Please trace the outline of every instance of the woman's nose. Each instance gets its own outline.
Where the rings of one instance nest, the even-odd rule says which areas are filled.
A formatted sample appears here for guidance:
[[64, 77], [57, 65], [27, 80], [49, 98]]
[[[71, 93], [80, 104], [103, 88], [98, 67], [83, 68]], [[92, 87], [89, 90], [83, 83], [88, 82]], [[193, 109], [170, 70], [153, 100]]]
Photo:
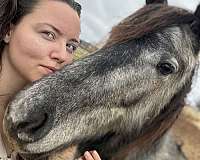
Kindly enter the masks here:
[[63, 64], [68, 64], [72, 63], [73, 57], [74, 56], [66, 51], [66, 47], [64, 44], [64, 47], [59, 47], [56, 49], [52, 50], [50, 54], [50, 58], [56, 61], [57, 63], [61, 64], [65, 63]]

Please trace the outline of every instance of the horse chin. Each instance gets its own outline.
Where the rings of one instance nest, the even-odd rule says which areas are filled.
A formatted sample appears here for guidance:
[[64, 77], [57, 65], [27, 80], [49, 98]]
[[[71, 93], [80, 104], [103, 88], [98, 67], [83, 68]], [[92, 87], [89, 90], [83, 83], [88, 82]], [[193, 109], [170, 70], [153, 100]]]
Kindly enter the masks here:
[[19, 155], [23, 158], [21, 159], [28, 160], [49, 160], [47, 159], [56, 160], [61, 159], [70, 160], [74, 159], [75, 156], [77, 151], [77, 146], [71, 146], [67, 148], [65, 146], [61, 146], [56, 148], [55, 148], [52, 150], [47, 152], [39, 153], [23, 152], [19, 153]]
[[24, 153], [20, 153], [19, 156], [24, 160], [48, 160], [49, 159], [49, 155], [44, 153], [45, 154], [36, 154]]
[[35, 153], [35, 152], [33, 153], [32, 151], [28, 151], [21, 148], [21, 149], [17, 151], [19, 154], [20, 158], [22, 158], [24, 160], [48, 160], [50, 156], [51, 157], [54, 153], [56, 153], [60, 152], [61, 149], [56, 148], [50, 151], [46, 152], [41, 152]]

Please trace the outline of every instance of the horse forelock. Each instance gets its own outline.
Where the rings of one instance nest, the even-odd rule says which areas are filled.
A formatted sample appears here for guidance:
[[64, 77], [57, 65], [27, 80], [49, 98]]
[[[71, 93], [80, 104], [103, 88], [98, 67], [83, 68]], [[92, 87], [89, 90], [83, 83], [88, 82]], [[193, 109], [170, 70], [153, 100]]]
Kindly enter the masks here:
[[125, 42], [132, 39], [137, 39], [154, 32], [158, 31], [167, 27], [178, 26], [185, 24], [189, 24], [190, 25], [196, 19], [193, 13], [190, 13], [189, 11], [179, 8], [171, 6], [169, 6], [161, 4], [156, 4], [151, 5], [147, 5], [128, 17], [126, 18], [120, 23], [114, 27], [113, 28], [110, 34], [110, 36], [105, 46], [103, 47], [108, 47], [113, 45], [116, 44]]

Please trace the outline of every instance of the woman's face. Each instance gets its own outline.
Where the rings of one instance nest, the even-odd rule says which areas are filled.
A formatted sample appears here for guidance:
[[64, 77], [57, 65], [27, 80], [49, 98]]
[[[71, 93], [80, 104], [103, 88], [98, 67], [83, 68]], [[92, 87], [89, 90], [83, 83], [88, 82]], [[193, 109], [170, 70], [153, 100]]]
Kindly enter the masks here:
[[5, 48], [6, 51], [5, 56], [8, 63], [12, 69], [26, 81], [34, 81], [42, 77], [47, 74], [52, 73], [56, 70], [62, 68], [66, 64], [71, 64], [73, 57], [73, 53], [77, 46], [79, 42], [80, 27], [80, 23], [79, 18], [76, 12], [70, 6], [63, 2], [51, 0], [41, 0], [35, 7], [32, 13], [28, 14], [15, 26], [10, 30], [9, 41]]

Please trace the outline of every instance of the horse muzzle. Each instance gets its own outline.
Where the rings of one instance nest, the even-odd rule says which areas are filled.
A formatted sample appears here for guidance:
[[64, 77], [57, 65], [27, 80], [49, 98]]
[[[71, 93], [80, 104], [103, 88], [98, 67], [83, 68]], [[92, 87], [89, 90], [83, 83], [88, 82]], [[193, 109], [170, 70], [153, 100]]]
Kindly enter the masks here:
[[19, 113], [19, 116], [17, 113], [11, 112], [8, 109], [5, 114], [4, 121], [4, 130], [9, 140], [10, 138], [20, 144], [31, 143], [37, 141], [45, 136], [49, 131], [51, 129], [52, 119], [48, 113], [42, 111], [25, 113]]

